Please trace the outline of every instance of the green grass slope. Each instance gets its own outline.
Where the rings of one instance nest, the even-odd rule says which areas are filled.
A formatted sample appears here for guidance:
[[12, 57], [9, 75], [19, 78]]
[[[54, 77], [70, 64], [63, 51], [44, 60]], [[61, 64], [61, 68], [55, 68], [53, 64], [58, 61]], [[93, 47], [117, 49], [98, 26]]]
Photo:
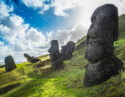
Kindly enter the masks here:
[[[6, 73], [5, 74], [3, 69], [0, 69], [1, 73], [0, 74], [0, 86], [3, 87], [9, 84], [12, 84], [16, 82], [20, 82], [22, 84], [21, 85], [14, 89], [1, 96], [2, 97], [125, 97], [125, 72], [123, 72], [120, 74], [116, 76], [111, 78], [107, 81], [99, 85], [97, 85], [93, 87], [85, 87], [83, 84], [84, 75], [85, 71], [85, 67], [88, 62], [84, 58], [84, 48], [82, 48], [74, 51], [72, 59], [64, 62], [65, 67], [64, 70], [51, 72], [45, 74], [42, 71], [46, 70], [48, 72], [48, 68], [47, 70], [46, 68], [50, 67], [49, 57], [47, 56], [41, 56], [41, 60], [43, 61], [47, 60], [46, 65], [43, 67], [38, 68], [35, 66], [39, 64], [40, 63], [31, 64], [27, 62], [21, 64], [17, 64], [17, 69], [11, 72]], [[117, 56], [125, 62], [125, 54], [124, 56], [125, 50], [125, 39], [121, 39], [115, 43], [115, 48], [116, 48], [115, 52]]]
[[120, 16], [119, 17], [119, 31], [120, 35], [119, 33], [119, 38], [125, 38], [125, 14]]

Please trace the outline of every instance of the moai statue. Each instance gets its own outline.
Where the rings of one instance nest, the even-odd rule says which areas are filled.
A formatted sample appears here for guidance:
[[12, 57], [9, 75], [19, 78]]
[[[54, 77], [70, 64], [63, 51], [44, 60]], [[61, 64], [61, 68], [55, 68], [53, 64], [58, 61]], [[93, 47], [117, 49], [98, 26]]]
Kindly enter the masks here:
[[52, 70], [58, 70], [62, 68], [63, 68], [63, 63], [62, 56], [59, 51], [58, 41], [56, 40], [52, 40], [51, 42], [51, 46], [49, 50], [48, 51], [50, 54], [50, 58], [52, 62]]
[[68, 45], [62, 46], [61, 53], [63, 56], [63, 60], [67, 60], [71, 58], [72, 56], [72, 54], [75, 48], [75, 43], [71, 41], [66, 44]]
[[111, 4], [106, 4], [102, 6], [101, 6], [95, 10], [91, 18], [91, 21], [92, 23], [88, 31], [86, 43], [86, 49], [85, 58], [90, 62], [87, 67], [86, 70], [84, 81], [84, 84], [87, 86], [91, 86], [102, 83], [103, 82], [110, 78], [110, 77], [119, 73], [119, 71], [123, 68], [123, 64], [122, 64], [121, 60], [116, 57], [113, 52], [114, 48], [114, 40], [115, 42], [118, 38], [118, 12], [117, 7]]
[[16, 65], [12, 56], [10, 55], [6, 57], [5, 60], [5, 68], [6, 72], [12, 71], [12, 70], [16, 68]]
[[27, 60], [28, 61], [32, 63], [36, 63], [37, 62], [41, 60], [37, 58], [36, 59], [33, 55], [32, 57], [26, 53], [24, 53], [24, 56]]

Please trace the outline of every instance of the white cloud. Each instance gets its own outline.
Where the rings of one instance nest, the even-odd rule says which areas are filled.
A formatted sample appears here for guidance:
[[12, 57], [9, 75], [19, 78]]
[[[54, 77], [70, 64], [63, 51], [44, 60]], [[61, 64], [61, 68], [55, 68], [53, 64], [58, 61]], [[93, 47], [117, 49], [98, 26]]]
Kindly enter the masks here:
[[24, 24], [24, 20], [20, 17], [16, 15], [12, 15], [10, 18], [11, 24], [12, 22], [13, 27], [17, 27], [21, 25], [23, 22]]
[[[87, 29], [89, 27], [90, 23], [90, 18], [94, 10], [99, 6], [104, 4], [109, 3], [115, 4], [118, 8], [119, 9], [119, 13], [120, 15], [124, 13], [125, 13], [125, 0], [95, 0], [97, 1], [93, 0], [53, 0], [53, 2], [49, 5], [47, 5], [42, 2], [40, 1], [42, 0], [21, 0], [23, 1], [25, 5], [29, 6], [30, 5], [30, 7], [36, 8], [40, 8], [42, 9], [38, 12], [41, 14], [42, 14], [50, 8], [53, 7], [54, 9], [54, 14], [58, 16], [67, 16], [70, 14], [66, 12], [69, 10], [74, 10], [78, 8], [80, 8], [80, 10], [78, 16], [74, 19], [80, 21], [82, 21], [78, 23], [82, 23]], [[48, 6], [45, 9], [47, 10], [44, 10], [44, 8], [45, 6]], [[30, 2], [30, 4], [28, 5], [27, 2]], [[39, 1], [39, 5], [37, 5], [37, 1], [38, 3]], [[36, 5], [33, 4], [35, 4], [36, 2]]]
[[29, 7], [33, 7], [36, 8], [44, 6], [43, 5], [43, 0], [22, 0], [22, 3], [23, 1], [25, 5]]
[[10, 27], [5, 25], [2, 25], [1, 23], [0, 28], [1, 28], [0, 31], [0, 36], [9, 44], [5, 45], [3, 41], [0, 42], [1, 55], [2, 59], [0, 58], [3, 62], [4, 58], [4, 57], [10, 54], [13, 55], [16, 60], [16, 61], [20, 61], [24, 60], [23, 53], [25, 53], [25, 52], [35, 56], [36, 56], [40, 55], [47, 52], [42, 52], [42, 49], [40, 49], [41, 45], [43, 48], [45, 44], [46, 45], [45, 37], [42, 32], [37, 31], [36, 29], [28, 26], [28, 24], [25, 24], [21, 21], [19, 21], [18, 25], [14, 23], [17, 18], [19, 18], [20, 20], [21, 17], [15, 15], [11, 15], [9, 19], [10, 19], [9, 23], [13, 24], [13, 26], [11, 25]]
[[[38, 31], [34, 28], [30, 27], [29, 24], [25, 24], [23, 18], [21, 18], [21, 17], [14, 14], [12, 14], [10, 15], [11, 10], [12, 12], [11, 8], [10, 8], [6, 5], [4, 3], [0, 3], [0, 7], [3, 6], [4, 6], [4, 9], [6, 8], [7, 10], [3, 10], [7, 12], [4, 12], [4, 13], [0, 11], [1, 16], [0, 19], [1, 20], [0, 27], [0, 38], [4, 39], [2, 40], [4, 41], [0, 41], [0, 62], [2, 61], [3, 63], [5, 56], [6, 56], [10, 54], [13, 55], [17, 62], [20, 61], [25, 60], [24, 56], [23, 58], [23, 53], [26, 52], [32, 55], [37, 56], [47, 52], [45, 52], [46, 51], [38, 48], [45, 46], [43, 45], [46, 45], [45, 36], [42, 32]], [[43, 50], [44, 52], [42, 52]]]
[[[23, 58], [23, 53], [29, 53], [30, 55], [37, 56], [48, 53], [47, 51], [50, 46], [50, 41], [53, 39], [57, 39], [59, 41], [59, 45], [61, 46], [65, 44], [67, 43], [65, 42], [71, 41], [69, 40], [76, 41], [83, 36], [84, 31], [83, 29], [79, 29], [77, 32], [77, 27], [75, 27], [71, 30], [59, 30], [55, 32], [50, 32], [45, 35], [41, 32], [37, 30], [36, 29], [31, 27], [30, 28], [26, 25], [28, 24], [23, 24], [23, 22], [18, 24], [21, 24], [19, 25], [13, 25], [16, 26], [11, 28], [6, 26], [0, 25], [0, 26], [2, 29], [2, 30], [0, 29], [0, 34], [2, 31], [3, 35], [3, 38], [10, 44], [5, 46], [3, 42], [0, 42], [1, 56], [0, 60], [1, 59], [3, 61], [5, 56], [9, 55], [9, 54], [13, 55], [17, 62], [25, 60], [24, 56]], [[18, 17], [14, 15], [13, 17], [13, 14], [10, 18], [10, 20], [12, 16], [15, 21], [15, 17], [16, 18]], [[8, 21], [11, 22], [13, 23], [13, 21]]]
[[0, 46], [3, 46], [4, 44], [4, 42], [0, 41]]
[[3, 3], [4, 2], [0, 2], [0, 19], [5, 18], [3, 17], [9, 16], [9, 12], [13, 11], [13, 8], [10, 8]]
[[[50, 41], [53, 39], [57, 39], [59, 41], [59, 45], [61, 46], [65, 44], [67, 43], [65, 42], [71, 41], [69, 40], [76, 41], [83, 36], [85, 31], [84, 32], [84, 27], [80, 26], [81, 25], [76, 25], [73, 29], [69, 30], [57, 30], [56, 32], [52, 32], [44, 33], [42, 31], [38, 31], [38, 30], [34, 28], [29, 26], [29, 24], [25, 24], [23, 18], [17, 15], [13, 14], [10, 15], [9, 13], [10, 11], [8, 11], [7, 15], [3, 17], [5, 18], [1, 18], [0, 31], [0, 37], [5, 41], [0, 41], [0, 54], [1, 54], [0, 58], [0, 62], [4, 62], [4, 58], [8, 55], [12, 55], [16, 61], [17, 62], [23, 61], [26, 59], [23, 56], [24, 53], [27, 53], [33, 56], [37, 56], [48, 53], [48, 49], [50, 46]], [[8, 9], [9, 10], [9, 6]]]
[[83, 25], [79, 24], [75, 26], [70, 30], [57, 30], [56, 32], [52, 32], [51, 34], [51, 38], [55, 39], [59, 41], [60, 46], [65, 45], [68, 41], [72, 41], [76, 42], [77, 40], [81, 38], [86, 34], [87, 30], [85, 29]]
[[81, 2], [81, 0], [55, 0], [53, 4], [52, 5], [55, 9], [55, 15], [62, 16], [68, 16], [68, 13], [65, 12], [68, 10], [70, 10], [75, 8], [79, 6], [79, 2]]
[[35, 9], [39, 9], [39, 12], [37, 13], [42, 14], [46, 11], [51, 7], [51, 5], [45, 4], [44, 5], [44, 0], [22, 0], [22, 1], [25, 5], [29, 7], [33, 7]]

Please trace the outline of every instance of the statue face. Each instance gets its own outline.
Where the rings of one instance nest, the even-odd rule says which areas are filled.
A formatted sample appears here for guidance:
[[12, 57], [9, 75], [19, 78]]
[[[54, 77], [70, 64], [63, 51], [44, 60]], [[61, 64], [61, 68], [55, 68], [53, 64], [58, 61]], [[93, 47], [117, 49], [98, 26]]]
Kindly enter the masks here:
[[58, 41], [56, 40], [52, 40], [51, 43], [52, 47], [54, 45], [58, 45]]
[[58, 41], [56, 40], [52, 40], [51, 42], [51, 46], [49, 50], [47, 51], [52, 54], [60, 52], [59, 51]]
[[104, 5], [96, 9], [93, 14], [91, 18], [92, 23], [89, 29], [88, 34], [89, 37], [88, 40], [91, 38], [96, 39], [96, 38], [100, 38], [102, 40], [106, 40], [106, 41], [110, 40], [112, 42], [118, 39], [118, 11], [116, 7], [114, 5], [110, 4], [105, 4], [107, 5]]

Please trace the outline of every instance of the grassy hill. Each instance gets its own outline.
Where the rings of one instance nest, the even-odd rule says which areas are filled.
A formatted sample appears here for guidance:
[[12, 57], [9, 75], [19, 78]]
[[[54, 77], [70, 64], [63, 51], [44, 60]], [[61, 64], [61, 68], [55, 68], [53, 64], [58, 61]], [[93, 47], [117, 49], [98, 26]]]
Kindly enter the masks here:
[[[14, 70], [10, 72], [5, 73], [5, 72], [4, 68], [0, 68], [0, 97], [125, 97], [125, 72], [123, 72], [118, 75], [111, 78], [102, 84], [91, 87], [85, 87], [83, 84], [84, 75], [85, 71], [86, 64], [89, 63], [84, 58], [84, 45], [85, 37], [84, 37], [76, 43], [76, 47], [77, 49], [73, 52], [73, 56], [71, 60], [65, 61], [64, 60], [64, 64], [65, 68], [63, 70], [59, 71], [53, 71], [53, 73], [50, 69], [51, 63], [48, 55], [42, 56], [40, 56], [41, 62], [39, 62], [32, 64], [28, 62], [20, 63], [22, 64], [17, 64], [17, 69]], [[125, 67], [125, 38], [124, 40], [122, 36], [114, 45], [115, 45], [115, 53], [123, 62]], [[40, 64], [45, 64], [45, 66], [40, 66]], [[125, 32], [121, 30], [120, 34]]]
[[122, 14], [119, 18], [119, 31], [120, 35], [119, 33], [119, 38], [125, 38], [125, 13], [123, 16]]

